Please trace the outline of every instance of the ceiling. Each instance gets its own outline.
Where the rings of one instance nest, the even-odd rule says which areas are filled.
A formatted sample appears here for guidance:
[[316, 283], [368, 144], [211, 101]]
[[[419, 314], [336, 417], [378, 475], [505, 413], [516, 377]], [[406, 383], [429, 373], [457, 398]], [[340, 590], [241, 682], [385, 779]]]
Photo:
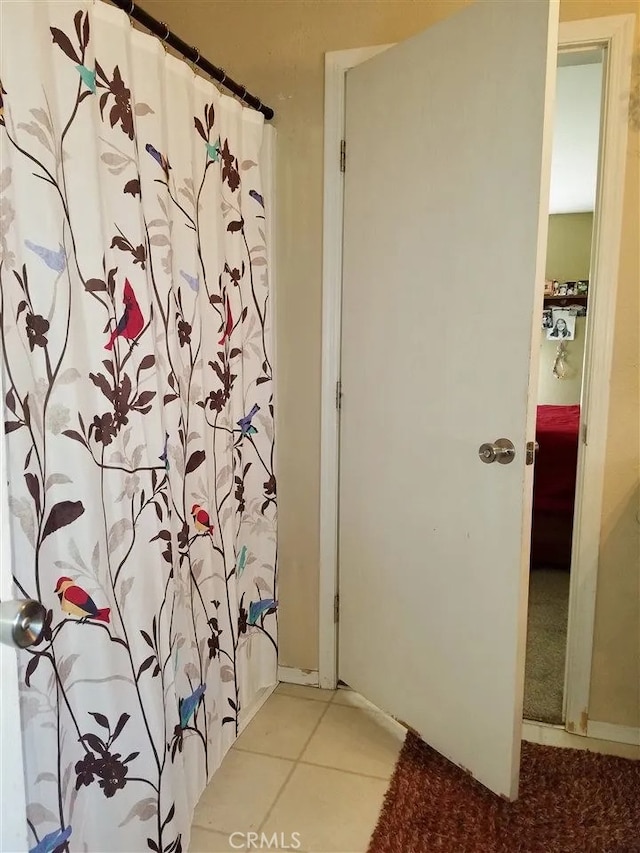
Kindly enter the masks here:
[[592, 61], [587, 64], [565, 64], [561, 62], [557, 70], [556, 105], [553, 135], [553, 146], [550, 203], [550, 213], [568, 213], [593, 211], [595, 206], [602, 81], [602, 63]]

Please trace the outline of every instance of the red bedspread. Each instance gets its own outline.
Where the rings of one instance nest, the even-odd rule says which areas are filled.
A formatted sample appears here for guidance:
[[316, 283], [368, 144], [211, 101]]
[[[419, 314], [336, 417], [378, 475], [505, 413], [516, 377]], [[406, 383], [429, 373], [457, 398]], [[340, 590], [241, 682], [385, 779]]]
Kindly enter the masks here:
[[533, 506], [535, 511], [573, 514], [575, 493], [580, 406], [538, 405], [536, 437], [539, 447], [535, 463]]

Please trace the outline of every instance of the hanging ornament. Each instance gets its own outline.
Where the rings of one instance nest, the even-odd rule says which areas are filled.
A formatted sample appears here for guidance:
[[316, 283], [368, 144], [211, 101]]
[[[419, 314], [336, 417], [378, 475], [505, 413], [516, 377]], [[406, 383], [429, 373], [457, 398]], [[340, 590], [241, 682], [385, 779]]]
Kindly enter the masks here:
[[567, 344], [562, 340], [558, 345], [552, 371], [556, 379], [562, 380], [568, 378], [569, 368], [566, 361], [567, 351]]

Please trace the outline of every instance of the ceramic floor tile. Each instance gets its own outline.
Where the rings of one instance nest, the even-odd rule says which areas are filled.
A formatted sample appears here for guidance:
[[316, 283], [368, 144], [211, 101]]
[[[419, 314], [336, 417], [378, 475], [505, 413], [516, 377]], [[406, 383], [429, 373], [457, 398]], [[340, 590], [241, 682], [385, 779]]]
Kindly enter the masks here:
[[260, 830], [268, 836], [277, 833], [292, 846], [293, 833], [298, 833], [300, 848], [309, 853], [364, 853], [376, 824], [387, 786], [387, 781], [316, 766], [298, 764], [267, 820]]
[[213, 779], [205, 790], [196, 808], [193, 822], [195, 826], [224, 833], [241, 832], [256, 830], [272, 806], [293, 766], [291, 761], [231, 749]]
[[301, 760], [305, 762], [378, 777], [384, 779], [390, 779], [407, 732], [392, 719], [375, 710], [331, 704], [302, 755]]
[[[230, 853], [235, 850], [242, 851], [248, 849], [243, 846], [236, 847], [232, 846], [229, 837], [226, 833], [221, 833], [194, 826], [191, 832], [191, 839], [189, 849], [189, 853]], [[232, 838], [234, 845], [240, 843], [240, 836]]]
[[328, 707], [328, 703], [305, 699], [274, 693], [267, 701], [237, 740], [234, 749], [243, 750], [289, 759], [295, 759], [299, 757], [322, 715]]
[[316, 687], [299, 685], [284, 683], [280, 683], [276, 689], [276, 693], [291, 696], [297, 698], [305, 698], [324, 702], [328, 702], [332, 700], [334, 696], [334, 691], [321, 689]]

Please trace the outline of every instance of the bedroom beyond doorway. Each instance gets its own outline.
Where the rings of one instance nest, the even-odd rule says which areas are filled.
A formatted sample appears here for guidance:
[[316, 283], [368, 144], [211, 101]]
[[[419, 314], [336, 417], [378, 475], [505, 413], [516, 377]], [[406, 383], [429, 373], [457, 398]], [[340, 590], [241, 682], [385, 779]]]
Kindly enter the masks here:
[[592, 50], [580, 53], [559, 54], [555, 112], [545, 292], [542, 313], [534, 480], [531, 558], [524, 707], [524, 718], [558, 725], [564, 722], [564, 687], [575, 505], [588, 332], [593, 303], [590, 276], [599, 155], [603, 74], [602, 51]]

